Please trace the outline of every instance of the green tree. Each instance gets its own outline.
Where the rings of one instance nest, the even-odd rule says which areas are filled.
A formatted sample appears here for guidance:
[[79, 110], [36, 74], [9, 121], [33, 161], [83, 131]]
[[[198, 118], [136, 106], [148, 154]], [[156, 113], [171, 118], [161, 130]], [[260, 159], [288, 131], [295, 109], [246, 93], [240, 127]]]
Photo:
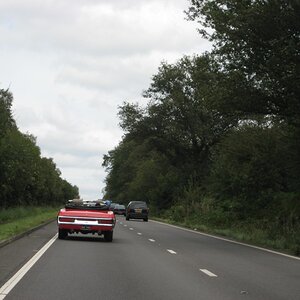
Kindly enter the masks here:
[[180, 161], [181, 167], [181, 172], [186, 173], [186, 180], [192, 174], [196, 174], [201, 177], [206, 176], [209, 165], [209, 157], [211, 149], [227, 131], [236, 126], [238, 120], [236, 116], [228, 114], [223, 114], [212, 106], [213, 101], [217, 101], [217, 97], [224, 97], [218, 87], [218, 82], [222, 80], [223, 76], [210, 56], [207, 54], [200, 56], [196, 56], [191, 58], [185, 57], [175, 64], [171, 65], [163, 63], [159, 69], [158, 74], [154, 76], [150, 88], [145, 92], [145, 96], [150, 99], [150, 103], [148, 107], [149, 118], [158, 124], [157, 129], [161, 131], [161, 137], [169, 142], [169, 148], [173, 149], [176, 161]]
[[231, 83], [233, 90], [242, 97], [229, 99], [231, 108], [248, 114], [256, 114], [271, 115], [277, 118], [299, 126], [300, 104], [299, 100], [300, 94], [299, 74], [300, 66], [300, 2], [292, 0], [258, 1], [253, 0], [191, 0], [191, 5], [187, 13], [189, 19], [199, 22], [202, 26], [201, 33], [214, 43], [213, 53], [226, 72], [232, 73], [231, 78], [236, 78]]
[[1, 89], [0, 92], [0, 208], [11, 207], [19, 205], [46, 205], [56, 204], [74, 197], [78, 194], [78, 188], [69, 184], [69, 183], [61, 178], [61, 173], [51, 158], [42, 158], [39, 147], [36, 144], [36, 138], [29, 134], [24, 134], [19, 131], [16, 124], [11, 111], [13, 96], [8, 90]]
[[11, 108], [13, 99], [12, 95], [8, 90], [0, 89], [0, 138], [1, 138], [5, 135], [8, 130], [15, 129], [16, 125], [14, 120], [12, 114]]
[[140, 143], [126, 138], [114, 150], [109, 152], [109, 154], [104, 156], [104, 160], [103, 164], [109, 172], [106, 178], [106, 193], [105, 198], [112, 199], [117, 202], [126, 203], [130, 201], [145, 201], [149, 203], [151, 207], [159, 209], [169, 207], [171, 203], [174, 192], [178, 183], [178, 170], [171, 166], [167, 157], [154, 149], [152, 143], [146, 139]]
[[21, 134], [18, 130], [10, 130], [0, 141], [0, 165], [1, 173], [0, 177], [1, 189], [1, 195], [0, 197], [2, 201], [1, 206], [11, 206], [23, 204], [26, 204], [33, 200], [32, 195], [37, 177], [37, 165], [40, 153], [39, 149], [35, 144], [35, 140], [33, 136]]
[[274, 126], [270, 128], [265, 128], [254, 125], [244, 125], [227, 135], [218, 146], [214, 153], [210, 181], [210, 190], [225, 210], [231, 210], [244, 217], [254, 216], [258, 217], [261, 214], [270, 214], [266, 209], [274, 208], [279, 203], [274, 203], [278, 194], [291, 192], [292, 179], [294, 176], [288, 153], [292, 153], [290, 147], [289, 138], [286, 133], [282, 128]]
[[126, 133], [123, 140], [117, 148], [104, 157], [104, 165], [108, 169], [107, 186], [108, 196], [117, 198], [126, 195], [131, 198], [144, 193], [154, 204], [160, 199], [158, 204], [164, 207], [170, 206], [178, 194], [178, 190], [182, 189], [189, 181], [193, 177], [201, 184], [202, 179], [207, 175], [209, 169], [211, 149], [228, 130], [237, 125], [237, 117], [230, 115], [222, 115], [215, 109], [211, 109], [211, 101], [215, 94], [221, 96], [220, 90], [218, 93], [217, 81], [222, 79], [222, 74], [214, 64], [209, 55], [204, 55], [200, 57], [185, 57], [174, 64], [162, 63], [149, 88], [143, 95], [150, 100], [147, 107], [143, 109], [136, 104], [125, 103], [119, 108], [120, 125]]

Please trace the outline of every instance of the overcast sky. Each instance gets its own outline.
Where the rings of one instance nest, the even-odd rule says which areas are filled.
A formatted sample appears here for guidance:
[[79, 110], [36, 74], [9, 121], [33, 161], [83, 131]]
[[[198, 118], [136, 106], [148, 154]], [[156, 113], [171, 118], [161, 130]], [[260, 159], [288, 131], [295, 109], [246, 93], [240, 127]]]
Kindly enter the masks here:
[[119, 121], [117, 117], [118, 107], [124, 101], [146, 103], [141, 94], [150, 84], [152, 75], [156, 73], [159, 65], [163, 60], [173, 64], [184, 55], [200, 54], [209, 48], [208, 42], [202, 39], [197, 32], [195, 23], [186, 21], [184, 11], [188, 8], [189, 0], [0, 0], [0, 88], [9, 88], [14, 97], [13, 110], [18, 127], [23, 133], [28, 132], [37, 137], [37, 143], [41, 150], [42, 156], [53, 158], [63, 177], [71, 183], [79, 187], [81, 197], [89, 199], [101, 198], [106, 174], [101, 165], [103, 155], [117, 146], [123, 134], [118, 125]]

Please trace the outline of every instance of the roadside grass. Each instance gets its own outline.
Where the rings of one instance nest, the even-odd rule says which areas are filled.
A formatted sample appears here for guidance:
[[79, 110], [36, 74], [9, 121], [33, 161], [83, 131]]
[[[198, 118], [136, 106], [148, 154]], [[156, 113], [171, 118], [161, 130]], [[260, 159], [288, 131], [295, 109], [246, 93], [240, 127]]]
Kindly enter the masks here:
[[42, 207], [30, 206], [28, 207], [20, 207], [5, 209], [0, 210], [0, 241], [6, 240], [44, 223], [52, 219], [54, 220], [57, 214], [59, 207]]
[[153, 217], [153, 219], [175, 225], [201, 232], [223, 237], [237, 241], [247, 243], [256, 246], [262, 247], [291, 255], [300, 256], [300, 228], [297, 229], [284, 234], [280, 232], [279, 228], [274, 228], [274, 225], [270, 224], [269, 226], [262, 224], [258, 221], [233, 223], [233, 224], [224, 222], [224, 225], [209, 224], [207, 221], [200, 218], [183, 218], [182, 221], [175, 220], [170, 217], [161, 216], [159, 217]]

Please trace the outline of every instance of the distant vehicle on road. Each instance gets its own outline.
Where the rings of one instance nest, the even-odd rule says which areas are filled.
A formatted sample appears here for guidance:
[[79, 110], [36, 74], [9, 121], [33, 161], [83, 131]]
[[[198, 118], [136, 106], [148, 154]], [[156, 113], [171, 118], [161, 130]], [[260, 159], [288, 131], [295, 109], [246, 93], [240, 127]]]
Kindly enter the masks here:
[[116, 205], [120, 205], [117, 203], [111, 203], [109, 207], [109, 209], [113, 211]]
[[126, 213], [126, 209], [124, 205], [121, 205], [119, 204], [115, 206], [113, 211], [115, 212], [113, 213], [120, 215], [124, 215], [125, 217]]
[[64, 208], [59, 211], [57, 219], [58, 229], [58, 239], [64, 239], [70, 234], [79, 233], [86, 234], [91, 233], [93, 234], [104, 235], [105, 241], [110, 242], [113, 240], [113, 229], [114, 229], [116, 220], [113, 211], [110, 211], [108, 206], [104, 202], [100, 200], [96, 200], [90, 201], [79, 199], [74, 199], [67, 202]]
[[142, 219], [147, 222], [148, 220], [149, 209], [145, 201], [130, 201], [126, 209], [126, 220], [135, 219]]

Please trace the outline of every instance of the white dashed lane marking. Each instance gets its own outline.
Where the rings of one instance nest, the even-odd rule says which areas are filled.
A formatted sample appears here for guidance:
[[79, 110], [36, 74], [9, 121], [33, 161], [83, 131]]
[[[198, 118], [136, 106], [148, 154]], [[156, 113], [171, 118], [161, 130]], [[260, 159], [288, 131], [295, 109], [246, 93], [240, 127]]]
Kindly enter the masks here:
[[135, 230], [133, 228], [129, 228], [131, 230]]
[[178, 254], [176, 252], [170, 249], [167, 249], [167, 251], [171, 254]]
[[139, 232], [136, 234], [141, 235], [143, 234]]
[[213, 273], [206, 269], [199, 269], [200, 271], [211, 277], [219, 277], [217, 275]]
[[151, 242], [155, 242], [155, 240], [153, 239], [147, 239]]

